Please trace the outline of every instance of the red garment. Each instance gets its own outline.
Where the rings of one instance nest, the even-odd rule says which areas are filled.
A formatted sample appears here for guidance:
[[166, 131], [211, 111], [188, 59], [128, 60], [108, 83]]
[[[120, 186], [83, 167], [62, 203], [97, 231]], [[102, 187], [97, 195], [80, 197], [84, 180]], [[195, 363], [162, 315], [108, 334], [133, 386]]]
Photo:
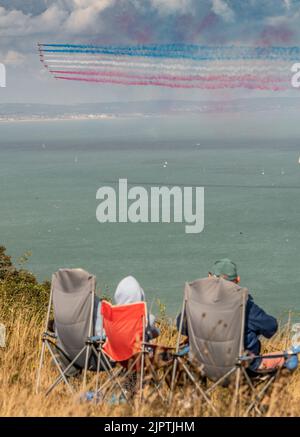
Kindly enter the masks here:
[[106, 335], [106, 340], [103, 346], [104, 352], [114, 361], [119, 362], [128, 360], [141, 351], [141, 344], [143, 337], [144, 329], [146, 325], [147, 315], [147, 311], [145, 302], [140, 302], [115, 306], [106, 301], [102, 301], [101, 308], [101, 312], [103, 319], [103, 325]]
[[[268, 370], [277, 369], [283, 366], [285, 362], [285, 358], [283, 357], [278, 357], [274, 358], [263, 358], [258, 369], [259, 370]], [[282, 352], [274, 352], [272, 353], [267, 354], [269, 355], [277, 355], [281, 353]]]

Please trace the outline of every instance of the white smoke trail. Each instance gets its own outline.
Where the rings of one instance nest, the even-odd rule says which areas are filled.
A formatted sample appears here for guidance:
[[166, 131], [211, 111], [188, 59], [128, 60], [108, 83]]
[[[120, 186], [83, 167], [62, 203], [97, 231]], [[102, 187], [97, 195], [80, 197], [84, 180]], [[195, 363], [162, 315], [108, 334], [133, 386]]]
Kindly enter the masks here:
[[289, 74], [290, 72], [290, 63], [275, 63], [264, 65], [257, 65], [253, 63], [247, 65], [245, 63], [233, 65], [232, 62], [227, 65], [223, 62], [218, 64], [208, 66], [199, 66], [176, 64], [171, 65], [163, 63], [131, 62], [103, 60], [89, 60], [85, 61], [74, 59], [44, 59], [47, 66], [52, 68], [57, 67], [62, 68], [101, 68], [105, 67], [137, 69], [145, 69], [180, 71], [185, 71], [183, 72], [191, 71], [206, 72], [210, 73], [215, 72], [263, 72], [272, 72], [274, 73], [279, 72]]

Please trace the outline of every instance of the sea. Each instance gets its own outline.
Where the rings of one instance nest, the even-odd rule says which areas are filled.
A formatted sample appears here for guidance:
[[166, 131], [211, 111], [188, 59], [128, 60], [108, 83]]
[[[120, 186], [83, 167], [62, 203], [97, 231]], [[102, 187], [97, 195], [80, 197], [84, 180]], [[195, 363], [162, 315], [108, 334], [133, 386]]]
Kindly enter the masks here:
[[[148, 303], [154, 313], [163, 305], [168, 315], [173, 316], [180, 310], [185, 282], [206, 276], [217, 259], [227, 257], [237, 263], [242, 285], [248, 288], [257, 303], [270, 313], [284, 319], [290, 310], [300, 321], [300, 281], [299, 277], [300, 249], [300, 167], [299, 163], [300, 145], [282, 140], [274, 144], [270, 141], [237, 141], [207, 140], [200, 135], [190, 135], [186, 132], [160, 135], [161, 123], [157, 118], [152, 124], [145, 118], [143, 130], [139, 119], [131, 118], [105, 120], [68, 120], [0, 123], [0, 244], [5, 246], [15, 262], [23, 266], [23, 254], [29, 255], [25, 265], [41, 280], [50, 280], [53, 272], [60, 268], [82, 267], [97, 276], [97, 293], [112, 296], [118, 283], [124, 276], [131, 275], [136, 277], [145, 291]], [[204, 187], [204, 230], [197, 234], [187, 234], [183, 223], [99, 223], [96, 218], [96, 209], [99, 203], [95, 195], [101, 186], [116, 187], [120, 178], [127, 178], [129, 186], [181, 186]]]

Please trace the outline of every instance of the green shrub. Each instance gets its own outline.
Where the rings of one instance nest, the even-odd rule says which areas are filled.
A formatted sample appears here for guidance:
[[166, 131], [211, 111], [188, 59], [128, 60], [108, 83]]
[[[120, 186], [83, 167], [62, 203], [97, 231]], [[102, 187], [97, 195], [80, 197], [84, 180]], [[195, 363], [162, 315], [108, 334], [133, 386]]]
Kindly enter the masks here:
[[29, 310], [28, 314], [36, 315], [37, 313], [44, 317], [45, 315], [49, 298], [50, 286], [50, 282], [39, 283], [33, 274], [23, 268], [19, 270], [14, 266], [11, 260], [11, 257], [6, 254], [6, 250], [2, 245], [0, 248], [0, 301], [2, 313], [11, 312], [16, 310], [25, 308]]
[[0, 280], [5, 278], [6, 275], [14, 270], [14, 267], [11, 260], [11, 257], [6, 254], [6, 249], [4, 246], [0, 246]]

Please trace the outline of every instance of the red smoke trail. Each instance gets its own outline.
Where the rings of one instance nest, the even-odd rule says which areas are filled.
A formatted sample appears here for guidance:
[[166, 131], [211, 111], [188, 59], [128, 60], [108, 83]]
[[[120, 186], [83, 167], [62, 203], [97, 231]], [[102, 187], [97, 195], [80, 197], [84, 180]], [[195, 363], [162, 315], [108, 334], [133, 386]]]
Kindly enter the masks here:
[[91, 83], [105, 83], [132, 86], [157, 86], [181, 89], [190, 89], [194, 88], [203, 89], [213, 89], [236, 88], [241, 88], [265, 90], [280, 91], [288, 89], [288, 87], [273, 85], [275, 84], [267, 84], [253, 83], [238, 81], [235, 82], [231, 81], [207, 83], [189, 83], [191, 84], [184, 83], [168, 82], [157, 80], [137, 80], [133, 81], [121, 79], [103, 78], [88, 78], [72, 76], [73, 77], [59, 76], [53, 76], [58, 79], [73, 81], [79, 81]]
[[280, 82], [284, 82], [288, 79], [286, 77], [272, 76], [260, 76], [251, 74], [237, 75], [225, 75], [227, 74], [215, 75], [212, 74], [207, 76], [203, 75], [193, 75], [185, 76], [165, 74], [149, 75], [141, 75], [128, 73], [120, 71], [96, 71], [58, 70], [50, 70], [51, 73], [62, 75], [92, 76], [117, 77], [129, 79], [145, 80], [173, 81], [198, 81], [209, 82], [213, 81], [222, 82], [232, 81], [245, 82], [259, 82], [263, 83]]

